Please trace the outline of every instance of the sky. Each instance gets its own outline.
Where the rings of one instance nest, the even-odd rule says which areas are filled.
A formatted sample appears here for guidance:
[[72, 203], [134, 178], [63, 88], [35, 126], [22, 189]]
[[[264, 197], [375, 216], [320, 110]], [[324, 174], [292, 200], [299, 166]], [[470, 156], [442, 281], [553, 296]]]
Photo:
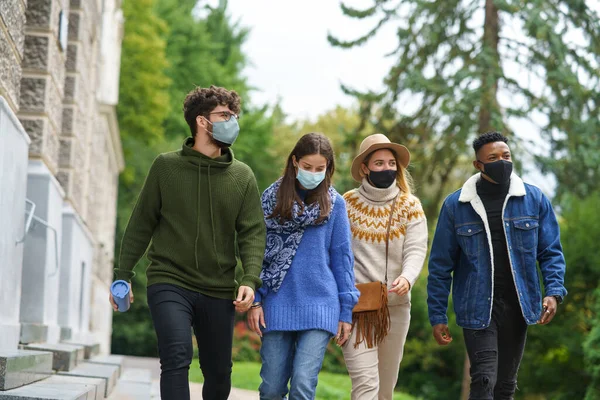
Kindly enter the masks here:
[[[339, 0], [228, 0], [228, 8], [233, 20], [250, 29], [249, 37], [243, 48], [250, 61], [250, 65], [245, 72], [249, 82], [256, 90], [251, 94], [253, 104], [274, 104], [278, 101], [290, 120], [314, 118], [337, 105], [353, 106], [353, 98], [344, 94], [340, 87], [341, 82], [359, 90], [380, 90], [383, 86], [382, 82], [395, 60], [385, 55], [393, 50], [396, 43], [394, 24], [385, 25], [378, 34], [361, 47], [348, 50], [332, 47], [327, 40], [328, 31], [341, 40], [352, 40], [369, 31], [377, 23], [375, 19], [355, 20], [342, 15]], [[540, 187], [552, 197], [556, 185], [553, 177], [541, 175], [534, 163], [531, 154], [522, 154], [525, 170], [522, 177]], [[544, 144], [535, 125], [524, 123], [512, 123], [512, 127], [516, 132], [534, 139], [537, 152], [544, 152]], [[373, 0], [346, 0], [345, 4], [359, 9], [366, 8], [373, 4]], [[211, 0], [214, 5], [219, 1]]]
[[[352, 39], [369, 30], [373, 25], [373, 20], [363, 21], [350, 19], [342, 14], [338, 0], [304, 0], [300, 1], [284, 0], [229, 0], [228, 8], [235, 21], [240, 20], [241, 24], [252, 29], [244, 50], [253, 64], [246, 71], [250, 84], [260, 89], [251, 96], [254, 103], [275, 103], [280, 97], [283, 109], [292, 119], [313, 118], [338, 104], [348, 106], [352, 104], [352, 99], [341, 91], [339, 83], [343, 82], [359, 89], [378, 89], [382, 87], [382, 81], [394, 60], [384, 57], [396, 44], [392, 25], [387, 27], [365, 46], [357, 49], [347, 50], [332, 47], [327, 40], [328, 31], [342, 39]], [[373, 0], [351, 0], [346, 3], [358, 7], [369, 5]]]

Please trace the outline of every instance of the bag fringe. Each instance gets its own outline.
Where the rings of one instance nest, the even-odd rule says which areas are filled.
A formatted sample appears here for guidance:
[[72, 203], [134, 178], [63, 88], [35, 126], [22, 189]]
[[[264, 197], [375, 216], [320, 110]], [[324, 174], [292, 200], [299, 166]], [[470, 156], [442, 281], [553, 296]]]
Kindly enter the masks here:
[[353, 313], [353, 328], [356, 329], [356, 339], [354, 344], [354, 348], [357, 348], [361, 343], [366, 342], [367, 348], [372, 348], [380, 344], [388, 334], [390, 328], [391, 320], [388, 305], [388, 297], [387, 290], [382, 290], [381, 297], [381, 308], [377, 310]]

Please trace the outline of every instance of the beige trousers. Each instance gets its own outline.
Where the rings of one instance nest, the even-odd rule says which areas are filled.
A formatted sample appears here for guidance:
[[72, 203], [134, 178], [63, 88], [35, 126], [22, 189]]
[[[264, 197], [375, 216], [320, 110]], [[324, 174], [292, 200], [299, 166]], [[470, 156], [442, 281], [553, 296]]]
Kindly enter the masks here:
[[397, 382], [399, 369], [410, 323], [410, 312], [411, 302], [400, 305], [390, 306], [391, 327], [389, 333], [380, 345], [368, 350], [364, 341], [358, 348], [354, 349], [355, 335], [354, 329], [347, 344], [342, 348], [346, 364], [352, 383], [351, 400], [393, 400], [393, 392]]

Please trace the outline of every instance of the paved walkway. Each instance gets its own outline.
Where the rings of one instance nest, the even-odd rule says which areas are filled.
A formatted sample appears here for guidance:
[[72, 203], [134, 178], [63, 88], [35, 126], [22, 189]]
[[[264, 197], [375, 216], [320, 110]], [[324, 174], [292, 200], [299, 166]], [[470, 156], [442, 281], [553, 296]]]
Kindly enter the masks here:
[[[152, 388], [152, 400], [160, 400], [159, 382], [160, 372], [159, 360], [156, 358], [138, 357], [126, 356], [123, 363], [124, 368], [139, 368], [146, 369], [151, 371], [153, 383]], [[229, 400], [254, 400], [258, 399], [258, 392], [233, 388], [229, 397]], [[196, 383], [190, 383], [190, 387], [191, 399], [202, 399], [202, 384]]]
[[[259, 399], [258, 392], [240, 389], [233, 388], [228, 399], [229, 400], [254, 400]], [[202, 399], [202, 384], [194, 383], [190, 383], [190, 387], [191, 399]]]

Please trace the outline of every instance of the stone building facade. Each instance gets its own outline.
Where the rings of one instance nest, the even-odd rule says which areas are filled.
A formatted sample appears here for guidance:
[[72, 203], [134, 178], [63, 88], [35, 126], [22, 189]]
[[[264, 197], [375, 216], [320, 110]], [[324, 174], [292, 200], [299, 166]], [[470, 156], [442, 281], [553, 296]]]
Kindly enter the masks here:
[[31, 343], [96, 342], [104, 354], [109, 352], [113, 313], [107, 299], [112, 276], [118, 176], [124, 165], [116, 113], [123, 20], [120, 0], [0, 0], [0, 225], [0, 354]]

